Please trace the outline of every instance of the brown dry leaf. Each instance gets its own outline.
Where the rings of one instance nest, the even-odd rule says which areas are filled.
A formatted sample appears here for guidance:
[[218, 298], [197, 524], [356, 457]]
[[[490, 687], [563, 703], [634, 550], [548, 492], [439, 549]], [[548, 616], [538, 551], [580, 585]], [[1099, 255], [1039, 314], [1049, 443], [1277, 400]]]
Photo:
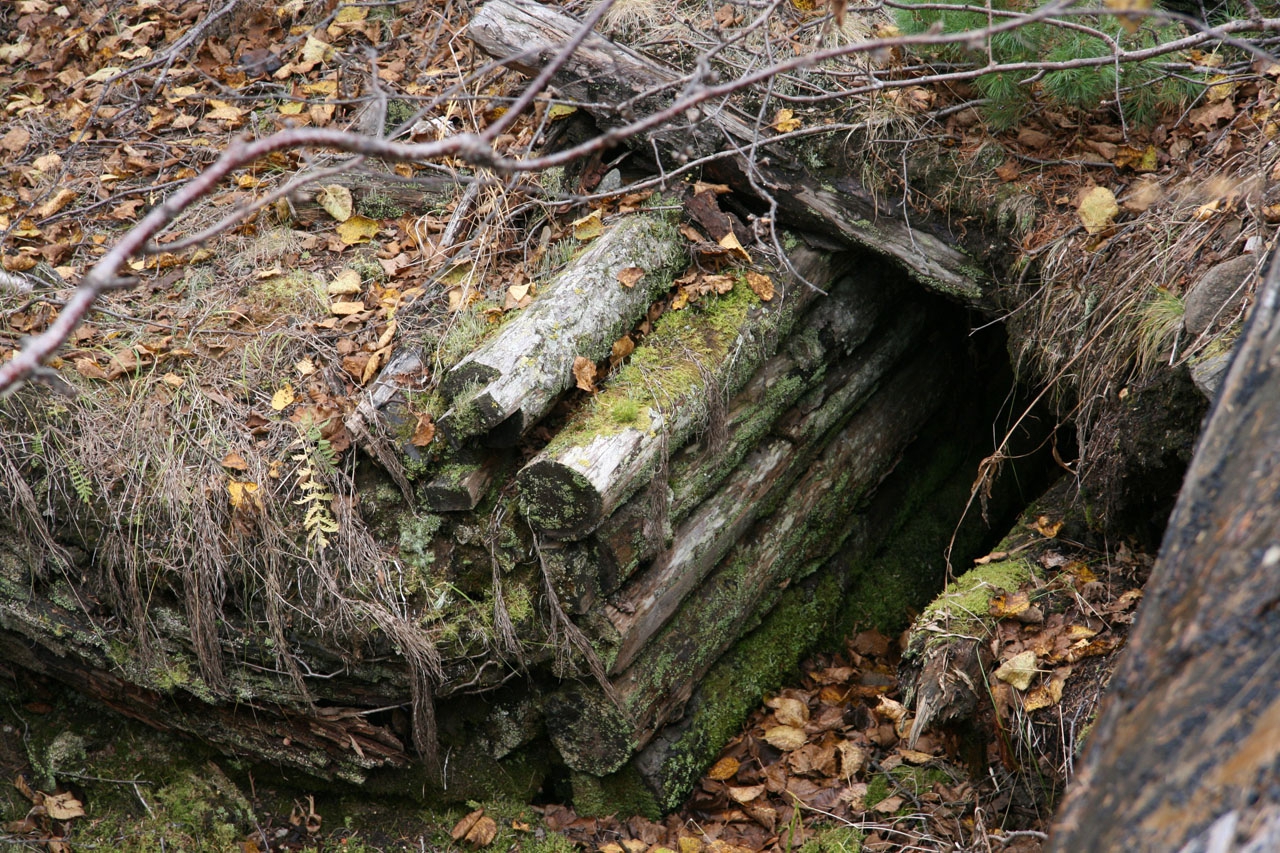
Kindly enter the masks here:
[[625, 268], [619, 271], [617, 275], [617, 280], [625, 287], [631, 288], [643, 278], [645, 271], [643, 268], [633, 266]]
[[479, 820], [484, 816], [484, 809], [480, 808], [473, 811], [468, 814], [461, 819], [450, 832], [451, 838], [455, 841], [463, 840]]
[[902, 807], [905, 802], [904, 798], [900, 796], [895, 795], [886, 798], [880, 801], [874, 806], [874, 810], [883, 814], [892, 814]]
[[1100, 233], [1110, 228], [1119, 212], [1119, 207], [1111, 190], [1101, 186], [1095, 186], [1083, 194], [1077, 209], [1078, 215], [1088, 234], [1092, 235]]
[[226, 454], [221, 461], [222, 466], [233, 470], [242, 471], [247, 471], [249, 467], [247, 462], [242, 455], [235, 451], [231, 451]]
[[1192, 124], [1202, 129], [1210, 129], [1216, 127], [1219, 122], [1232, 119], [1236, 113], [1236, 109], [1232, 100], [1224, 99], [1193, 110], [1188, 114]]
[[712, 184], [699, 180], [695, 182], [693, 193], [695, 196], [703, 192], [708, 191], [718, 195], [730, 193], [732, 189], [728, 184]]
[[57, 192], [53, 197], [40, 206], [37, 210], [38, 215], [42, 218], [46, 218], [58, 212], [63, 209], [77, 197], [77, 193], [73, 190], [64, 187]]
[[46, 796], [44, 802], [48, 815], [55, 820], [68, 820], [85, 816], [83, 805], [70, 791]]
[[935, 758], [931, 753], [905, 748], [900, 748], [896, 751], [906, 763], [919, 766], [929, 763]]
[[764, 733], [764, 738], [769, 744], [782, 751], [796, 750], [807, 742], [807, 736], [803, 730], [793, 726], [779, 725], [767, 729]]
[[616, 366], [633, 352], [637, 346], [629, 335], [625, 335], [613, 343], [611, 350], [610, 362], [611, 366]]
[[803, 727], [808, 721], [810, 716], [808, 707], [805, 703], [797, 699], [789, 697], [773, 697], [764, 704], [773, 709], [778, 723], [784, 726]]
[[313, 361], [309, 357], [305, 357], [293, 365], [295, 370], [303, 377], [309, 376], [315, 373], [317, 369]]
[[345, 245], [354, 245], [370, 241], [377, 233], [380, 227], [378, 222], [362, 215], [356, 214], [339, 224], [336, 229], [339, 237]]
[[347, 268], [340, 272], [327, 287], [327, 291], [330, 296], [347, 296], [360, 293], [362, 289], [362, 283], [360, 273], [353, 269]]
[[271, 402], [271, 408], [275, 411], [281, 411], [296, 401], [296, 397], [295, 392], [291, 384], [286, 383], [274, 393]]
[[483, 816], [478, 819], [465, 836], [464, 841], [475, 848], [485, 847], [492, 843], [497, 833], [497, 826], [495, 821], [487, 816]]
[[572, 372], [576, 383], [576, 387], [590, 394], [599, 393], [595, 383], [597, 372], [595, 363], [590, 359], [583, 356], [575, 356]]
[[730, 786], [727, 789], [729, 796], [735, 801], [741, 804], [749, 803], [764, 794], [766, 787], [762, 783], [761, 785], [747, 786], [740, 787]]
[[1011, 685], [1019, 690], [1026, 690], [1037, 673], [1037, 657], [1034, 651], [1024, 651], [1004, 662], [994, 673], [995, 677]]
[[75, 359], [73, 363], [77, 373], [86, 378], [91, 379], [106, 380], [108, 376], [105, 370], [100, 367], [95, 360], [86, 357]]
[[430, 444], [434, 438], [436, 430], [434, 422], [430, 414], [423, 414], [418, 416], [417, 426], [413, 435], [410, 441], [414, 446], [420, 447], [424, 447]]
[[1013, 182], [1019, 178], [1021, 174], [1021, 168], [1016, 160], [1010, 159], [1000, 166], [995, 170], [998, 177], [1005, 182]]
[[336, 316], [348, 316], [359, 313], [365, 310], [365, 306], [363, 301], [335, 301], [330, 306], [330, 312]]
[[866, 765], [869, 759], [868, 751], [861, 746], [851, 741], [840, 741], [836, 746], [840, 759], [840, 771], [845, 782], [851, 782], [855, 777]]
[[746, 275], [747, 282], [753, 291], [762, 302], [767, 302], [771, 301], [774, 295], [774, 284], [772, 280], [769, 276], [759, 273], [750, 270]]
[[724, 756], [717, 761], [707, 773], [708, 777], [717, 781], [725, 781], [735, 776], [738, 771], [740, 764], [738, 760], [731, 756]]

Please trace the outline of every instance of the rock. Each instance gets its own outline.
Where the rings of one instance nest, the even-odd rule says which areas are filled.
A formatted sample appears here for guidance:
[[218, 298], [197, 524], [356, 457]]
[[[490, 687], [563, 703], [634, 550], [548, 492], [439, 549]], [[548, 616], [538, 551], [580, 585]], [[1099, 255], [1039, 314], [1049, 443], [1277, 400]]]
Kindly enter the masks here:
[[1199, 335], [1208, 329], [1219, 319], [1229, 316], [1243, 300], [1248, 290], [1248, 286], [1259, 263], [1259, 255], [1245, 254], [1218, 264], [1206, 272], [1188, 291], [1185, 301], [1184, 328], [1191, 335]]
[[1190, 370], [1192, 379], [1198, 389], [1211, 401], [1216, 397], [1218, 390], [1226, 371], [1230, 364], [1234, 350], [1229, 350], [1191, 365]]

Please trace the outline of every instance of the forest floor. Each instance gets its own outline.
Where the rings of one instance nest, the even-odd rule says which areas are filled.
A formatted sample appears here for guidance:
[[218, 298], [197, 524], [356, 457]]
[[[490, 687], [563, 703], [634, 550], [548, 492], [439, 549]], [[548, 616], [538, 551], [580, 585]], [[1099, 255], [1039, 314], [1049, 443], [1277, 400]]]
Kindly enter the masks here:
[[[991, 684], [991, 713], [976, 724], [907, 741], [910, 718], [898, 680], [902, 642], [871, 632], [858, 633], [839, 652], [811, 659], [796, 683], [767, 698], [678, 812], [665, 820], [579, 817], [563, 805], [492, 805], [440, 815], [386, 803], [356, 807], [350, 792], [305, 793], [170, 742], [123, 721], [105, 721], [71, 697], [0, 664], [4, 726], [0, 730], [0, 772], [19, 783], [0, 798], [1, 841], [19, 849], [378, 850], [471, 847], [624, 851], [760, 850], [1039, 849], [1054, 798], [1068, 776], [1081, 733], [1140, 595], [1160, 521], [1134, 521], [1139, 545], [1100, 539], [1062, 503], [1031, 522], [1021, 552], [1039, 570], [1012, 588], [990, 587], [985, 633], [995, 663], [1020, 662]], [[298, 124], [382, 132], [411, 117], [419, 104], [441, 96], [439, 109], [417, 121], [408, 136], [420, 140], [487, 126], [519, 81], [484, 64], [464, 36], [464, 10], [445, 18], [434, 4], [342, 7], [325, 16], [301, 0], [249, 4], [206, 27], [218, 4], [15, 2], [0, 10], [0, 263], [16, 280], [0, 281], [0, 360], [52, 322], [74, 283], [132, 221], [215, 158], [231, 138]], [[1081, 424], [1082, 441], [1105, 450], [1125, 428], [1125, 408], [1163, 372], [1223, 353], [1246, 311], [1252, 284], [1236, 289], [1196, 335], [1183, 330], [1186, 297], [1207, 268], [1246, 254], [1261, 264], [1280, 214], [1273, 198], [1278, 67], [1254, 62], [1144, 127], [1128, 127], [1104, 108], [1090, 114], [1041, 108], [999, 134], [988, 127], [964, 84], [902, 90], [892, 98], [893, 126], [977, 162], [995, 148], [1002, 156], [954, 197], [889, 167], [878, 190], [901, 193], [920, 214], [944, 215], [960, 231], [1002, 184], [1016, 189], [1023, 215], [1008, 229], [1010, 281], [998, 301], [1030, 380], [1059, 389], [1063, 420]], [[269, 329], [322, 346], [347, 383], [309, 404], [318, 419], [349, 404], [403, 340], [434, 337], [441, 360], [464, 351], [487, 324], [529, 303], [529, 264], [556, 264], [549, 248], [644, 200], [643, 192], [587, 203], [573, 199], [596, 188], [606, 169], [598, 161], [538, 186], [518, 182], [466, 199], [441, 170], [401, 165], [391, 175], [435, 181], [436, 194], [343, 196], [337, 193], [273, 204], [195, 249], [153, 255], [134, 264], [143, 286], [110, 296], [53, 365], [81, 387], [135, 380], [129, 393], [162, 395], [183, 380], [165, 366], [197, 359], [212, 372], [247, 358], [247, 341]], [[186, 237], [282, 185], [317, 159], [286, 150], [241, 173], [164, 239]], [[574, 115], [543, 101], [498, 141], [505, 153], [525, 152]], [[1075, 477], [1121, 481], [1100, 449], [1076, 461]], [[285, 396], [318, 366], [300, 357], [289, 375], [259, 377]], [[391, 93], [384, 113], [373, 108], [366, 45], [378, 48], [378, 84]], [[357, 298], [341, 276], [349, 267], [370, 271], [378, 285]], [[216, 282], [196, 301], [185, 296], [192, 275]], [[796, 3], [800, 21], [816, 22], [824, 9]], [[410, 323], [400, 308], [428, 304]]]

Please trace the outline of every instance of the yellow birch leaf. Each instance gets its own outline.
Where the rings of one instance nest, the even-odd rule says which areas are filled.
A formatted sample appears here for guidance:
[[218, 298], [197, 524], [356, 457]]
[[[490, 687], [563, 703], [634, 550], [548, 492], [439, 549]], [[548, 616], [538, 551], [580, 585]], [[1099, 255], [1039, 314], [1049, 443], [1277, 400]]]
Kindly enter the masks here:
[[735, 776], [740, 766], [739, 761], [731, 756], [726, 756], [719, 759], [708, 772], [708, 777], [714, 780], [723, 781], [731, 778]]
[[731, 257], [737, 258], [744, 263], [750, 263], [750, 256], [740, 242], [734, 233], [730, 231], [718, 243], [720, 247], [728, 250]]
[[801, 127], [801, 121], [794, 117], [794, 112], [789, 109], [779, 109], [775, 115], [775, 122], [770, 126], [781, 133], [788, 133], [796, 130]]
[[553, 121], [561, 119], [573, 114], [577, 111], [577, 107], [568, 104], [560, 103], [556, 103], [551, 106], [547, 112], [548, 119]]
[[348, 268], [341, 271], [327, 287], [327, 291], [330, 296], [354, 295], [361, 292], [362, 286], [360, 274], [355, 270]]
[[258, 499], [255, 494], [259, 487], [257, 483], [244, 481], [229, 480], [227, 485], [229, 500], [233, 509], [239, 509], [247, 499], [251, 505], [257, 503]]
[[331, 45], [320, 40], [308, 34], [301, 58], [303, 63], [313, 64], [327, 62], [334, 56], [334, 49]]
[[370, 241], [376, 234], [380, 227], [377, 221], [368, 218], [362, 215], [356, 214], [339, 224], [336, 229], [339, 236], [343, 243], [347, 245], [353, 245]]
[[1091, 235], [1100, 233], [1111, 227], [1120, 210], [1115, 197], [1110, 189], [1096, 185], [1082, 196], [1077, 211], [1078, 215], [1087, 233]]
[[1010, 684], [1020, 691], [1026, 690], [1037, 673], [1037, 658], [1034, 651], [1024, 651], [1003, 663], [994, 673], [995, 677]]
[[604, 232], [600, 210], [594, 210], [590, 214], [572, 222], [574, 237], [580, 241], [585, 242], [599, 237]]
[[643, 278], [645, 271], [643, 268], [632, 266], [620, 270], [617, 274], [618, 281], [625, 287], [631, 288]]
[[764, 732], [764, 738], [769, 744], [782, 751], [796, 750], [807, 742], [807, 738], [803, 730], [793, 726], [779, 725], [770, 728]]
[[315, 198], [317, 203], [334, 219], [340, 222], [344, 222], [351, 218], [354, 211], [354, 204], [352, 195], [349, 189], [337, 184], [320, 188], [317, 192]]
[[295, 402], [296, 398], [294, 390], [291, 384], [286, 383], [274, 393], [271, 402], [272, 409], [279, 412]]

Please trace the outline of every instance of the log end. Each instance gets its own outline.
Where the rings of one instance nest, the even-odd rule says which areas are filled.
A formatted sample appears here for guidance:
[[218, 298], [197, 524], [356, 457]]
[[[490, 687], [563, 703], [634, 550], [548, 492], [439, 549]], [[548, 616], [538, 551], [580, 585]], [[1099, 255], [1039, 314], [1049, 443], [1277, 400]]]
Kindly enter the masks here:
[[592, 532], [603, 518], [603, 498], [589, 478], [568, 464], [553, 459], [540, 459], [531, 463], [520, 472], [516, 481], [520, 492], [522, 510], [532, 526], [541, 533], [561, 539], [578, 539]]

